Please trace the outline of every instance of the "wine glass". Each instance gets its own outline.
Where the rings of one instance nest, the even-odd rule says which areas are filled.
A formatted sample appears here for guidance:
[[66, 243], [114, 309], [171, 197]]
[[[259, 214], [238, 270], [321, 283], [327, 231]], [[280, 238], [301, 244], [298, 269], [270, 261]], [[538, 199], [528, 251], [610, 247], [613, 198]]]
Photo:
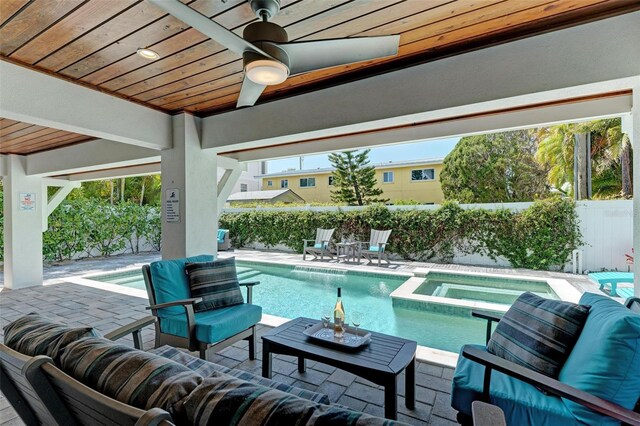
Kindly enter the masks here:
[[324, 329], [325, 328], [329, 328], [330, 323], [333, 310], [328, 308], [323, 308], [321, 311], [321, 317]]
[[362, 318], [362, 313], [358, 311], [353, 311], [350, 316], [350, 320], [351, 324], [356, 328], [355, 334], [357, 340], [358, 337], [358, 329], [361, 324]]

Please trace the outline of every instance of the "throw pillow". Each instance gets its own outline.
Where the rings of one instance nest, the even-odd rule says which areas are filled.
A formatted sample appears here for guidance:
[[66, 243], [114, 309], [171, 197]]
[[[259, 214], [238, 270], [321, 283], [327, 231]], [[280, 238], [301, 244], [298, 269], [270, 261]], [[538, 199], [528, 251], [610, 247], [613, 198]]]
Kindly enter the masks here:
[[184, 402], [187, 417], [191, 425], [204, 426], [208, 425], [251, 426], [300, 425], [364, 426], [385, 425], [394, 425], [395, 422], [346, 409], [335, 405], [318, 404], [281, 391], [245, 381], [223, 373], [214, 373], [211, 377], [204, 379], [201, 385], [186, 398]]
[[185, 269], [188, 276], [191, 297], [202, 297], [203, 301], [196, 304], [194, 308], [196, 312], [200, 312], [233, 305], [245, 303], [240, 289], [235, 266], [235, 258], [228, 258], [210, 262], [198, 263], [187, 263]]
[[573, 303], [546, 299], [526, 291], [519, 297], [501, 319], [492, 335], [487, 347], [488, 352], [551, 377], [557, 377], [577, 340], [589, 314], [589, 306], [579, 305]]
[[121, 402], [146, 410], [156, 407], [162, 408], [170, 413], [175, 420], [184, 419], [182, 401], [188, 395], [201, 383], [202, 377], [188, 368], [168, 359], [109, 341], [105, 339], [88, 337], [77, 341], [68, 345], [61, 356], [60, 363], [62, 370], [76, 379], [95, 390]]
[[67, 326], [53, 322], [53, 321], [36, 313], [30, 313], [8, 324], [4, 328], [4, 342], [10, 348], [28, 356], [45, 355], [50, 357], [57, 361], [60, 352], [69, 344], [83, 337], [92, 336], [100, 336], [92, 327], [71, 328]]

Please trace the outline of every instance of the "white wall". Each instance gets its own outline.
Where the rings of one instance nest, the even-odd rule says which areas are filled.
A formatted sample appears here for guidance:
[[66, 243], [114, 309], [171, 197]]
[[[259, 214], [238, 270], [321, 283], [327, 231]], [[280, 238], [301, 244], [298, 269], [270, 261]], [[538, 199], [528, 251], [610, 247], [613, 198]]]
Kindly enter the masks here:
[[[247, 184], [247, 191], [256, 191], [260, 190], [260, 180], [254, 177], [261, 174], [261, 162], [251, 162], [247, 164], [247, 170], [242, 172], [240, 177], [233, 188], [231, 194], [241, 192], [241, 184]], [[224, 168], [218, 168], [217, 177], [219, 182], [222, 177], [224, 173]]]
[[[583, 270], [595, 271], [605, 269], [627, 271], [628, 267], [625, 261], [625, 254], [630, 253], [633, 245], [632, 224], [633, 205], [631, 200], [613, 200], [609, 201], [583, 201], [578, 203], [576, 207], [582, 233], [585, 244], [580, 248], [583, 253]], [[503, 259], [495, 261], [485, 256], [455, 254], [453, 262], [459, 264], [490, 266], [509, 266], [508, 262]], [[506, 208], [518, 211], [528, 208], [532, 203], [506, 203], [502, 204], [476, 204], [462, 205], [463, 208], [477, 208], [492, 209]], [[363, 207], [290, 207], [288, 208], [262, 208], [258, 210], [285, 210], [336, 211], [340, 209], [347, 211], [359, 210]], [[437, 205], [425, 206], [390, 206], [390, 210], [409, 210], [413, 209], [426, 210], [438, 209]], [[248, 209], [229, 208], [222, 212], [242, 212]], [[260, 249], [266, 248], [260, 244], [250, 246]], [[571, 264], [567, 263], [565, 270], [571, 272]], [[283, 245], [274, 248], [287, 250]]]

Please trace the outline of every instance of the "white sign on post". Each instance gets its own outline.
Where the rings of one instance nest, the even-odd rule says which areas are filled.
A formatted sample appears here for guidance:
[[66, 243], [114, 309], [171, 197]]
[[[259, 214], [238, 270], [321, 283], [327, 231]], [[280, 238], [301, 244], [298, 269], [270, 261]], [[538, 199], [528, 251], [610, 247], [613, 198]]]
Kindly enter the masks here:
[[18, 205], [20, 211], [35, 211], [36, 207], [36, 193], [19, 193], [19, 201]]
[[180, 222], [180, 202], [179, 189], [167, 189], [165, 192], [165, 217], [167, 223], [176, 223]]

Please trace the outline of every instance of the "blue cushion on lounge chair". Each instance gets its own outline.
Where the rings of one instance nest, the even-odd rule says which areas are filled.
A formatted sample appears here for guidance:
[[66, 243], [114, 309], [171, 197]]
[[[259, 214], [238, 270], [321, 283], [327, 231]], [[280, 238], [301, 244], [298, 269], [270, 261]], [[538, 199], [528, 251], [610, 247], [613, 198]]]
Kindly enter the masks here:
[[[535, 387], [531, 385], [493, 370], [491, 381], [491, 403], [500, 407], [505, 413], [506, 418], [511, 420], [518, 419], [513, 424], [544, 426], [575, 425], [579, 424], [560, 398], [547, 396]], [[452, 407], [457, 410], [471, 416], [471, 405], [474, 400], [481, 400], [482, 396], [484, 373], [485, 367], [460, 355], [453, 380]], [[471, 345], [485, 351], [485, 346]]]
[[314, 248], [319, 249], [326, 249], [328, 245], [328, 243], [324, 242], [326, 243], [318, 243], [314, 244]]
[[[195, 332], [197, 341], [212, 343], [220, 341], [232, 336], [254, 325], [261, 320], [262, 310], [260, 306], [249, 304], [236, 305], [203, 312], [195, 313], [195, 317], [196, 327]], [[187, 337], [187, 321], [185, 315], [176, 315], [163, 318], [160, 323], [162, 332], [171, 334], [183, 337]]]
[[[590, 313], [580, 336], [559, 375], [559, 380], [571, 386], [632, 410], [640, 395], [640, 334], [640, 315], [631, 311], [619, 303], [605, 296], [592, 293], [584, 293], [580, 300], [581, 304], [591, 305]], [[581, 405], [565, 400], [566, 405], [576, 418], [588, 424], [606, 425], [620, 423], [613, 419], [598, 415]]]
[[[157, 261], [150, 264], [150, 270], [157, 304], [172, 302], [191, 298], [188, 280], [185, 270], [186, 263], [208, 262], [214, 260], [213, 255], [200, 255], [187, 258]], [[159, 317], [162, 318], [173, 315], [185, 315], [185, 309], [181, 306], [160, 309], [158, 312]]]
[[384, 246], [381, 247], [377, 246], [370, 246], [369, 249], [369, 251], [377, 252], [380, 251], [380, 252], [384, 252]]
[[217, 233], [217, 242], [222, 244], [223, 242], [224, 244], [225, 234], [229, 231], [224, 229], [219, 229]]

